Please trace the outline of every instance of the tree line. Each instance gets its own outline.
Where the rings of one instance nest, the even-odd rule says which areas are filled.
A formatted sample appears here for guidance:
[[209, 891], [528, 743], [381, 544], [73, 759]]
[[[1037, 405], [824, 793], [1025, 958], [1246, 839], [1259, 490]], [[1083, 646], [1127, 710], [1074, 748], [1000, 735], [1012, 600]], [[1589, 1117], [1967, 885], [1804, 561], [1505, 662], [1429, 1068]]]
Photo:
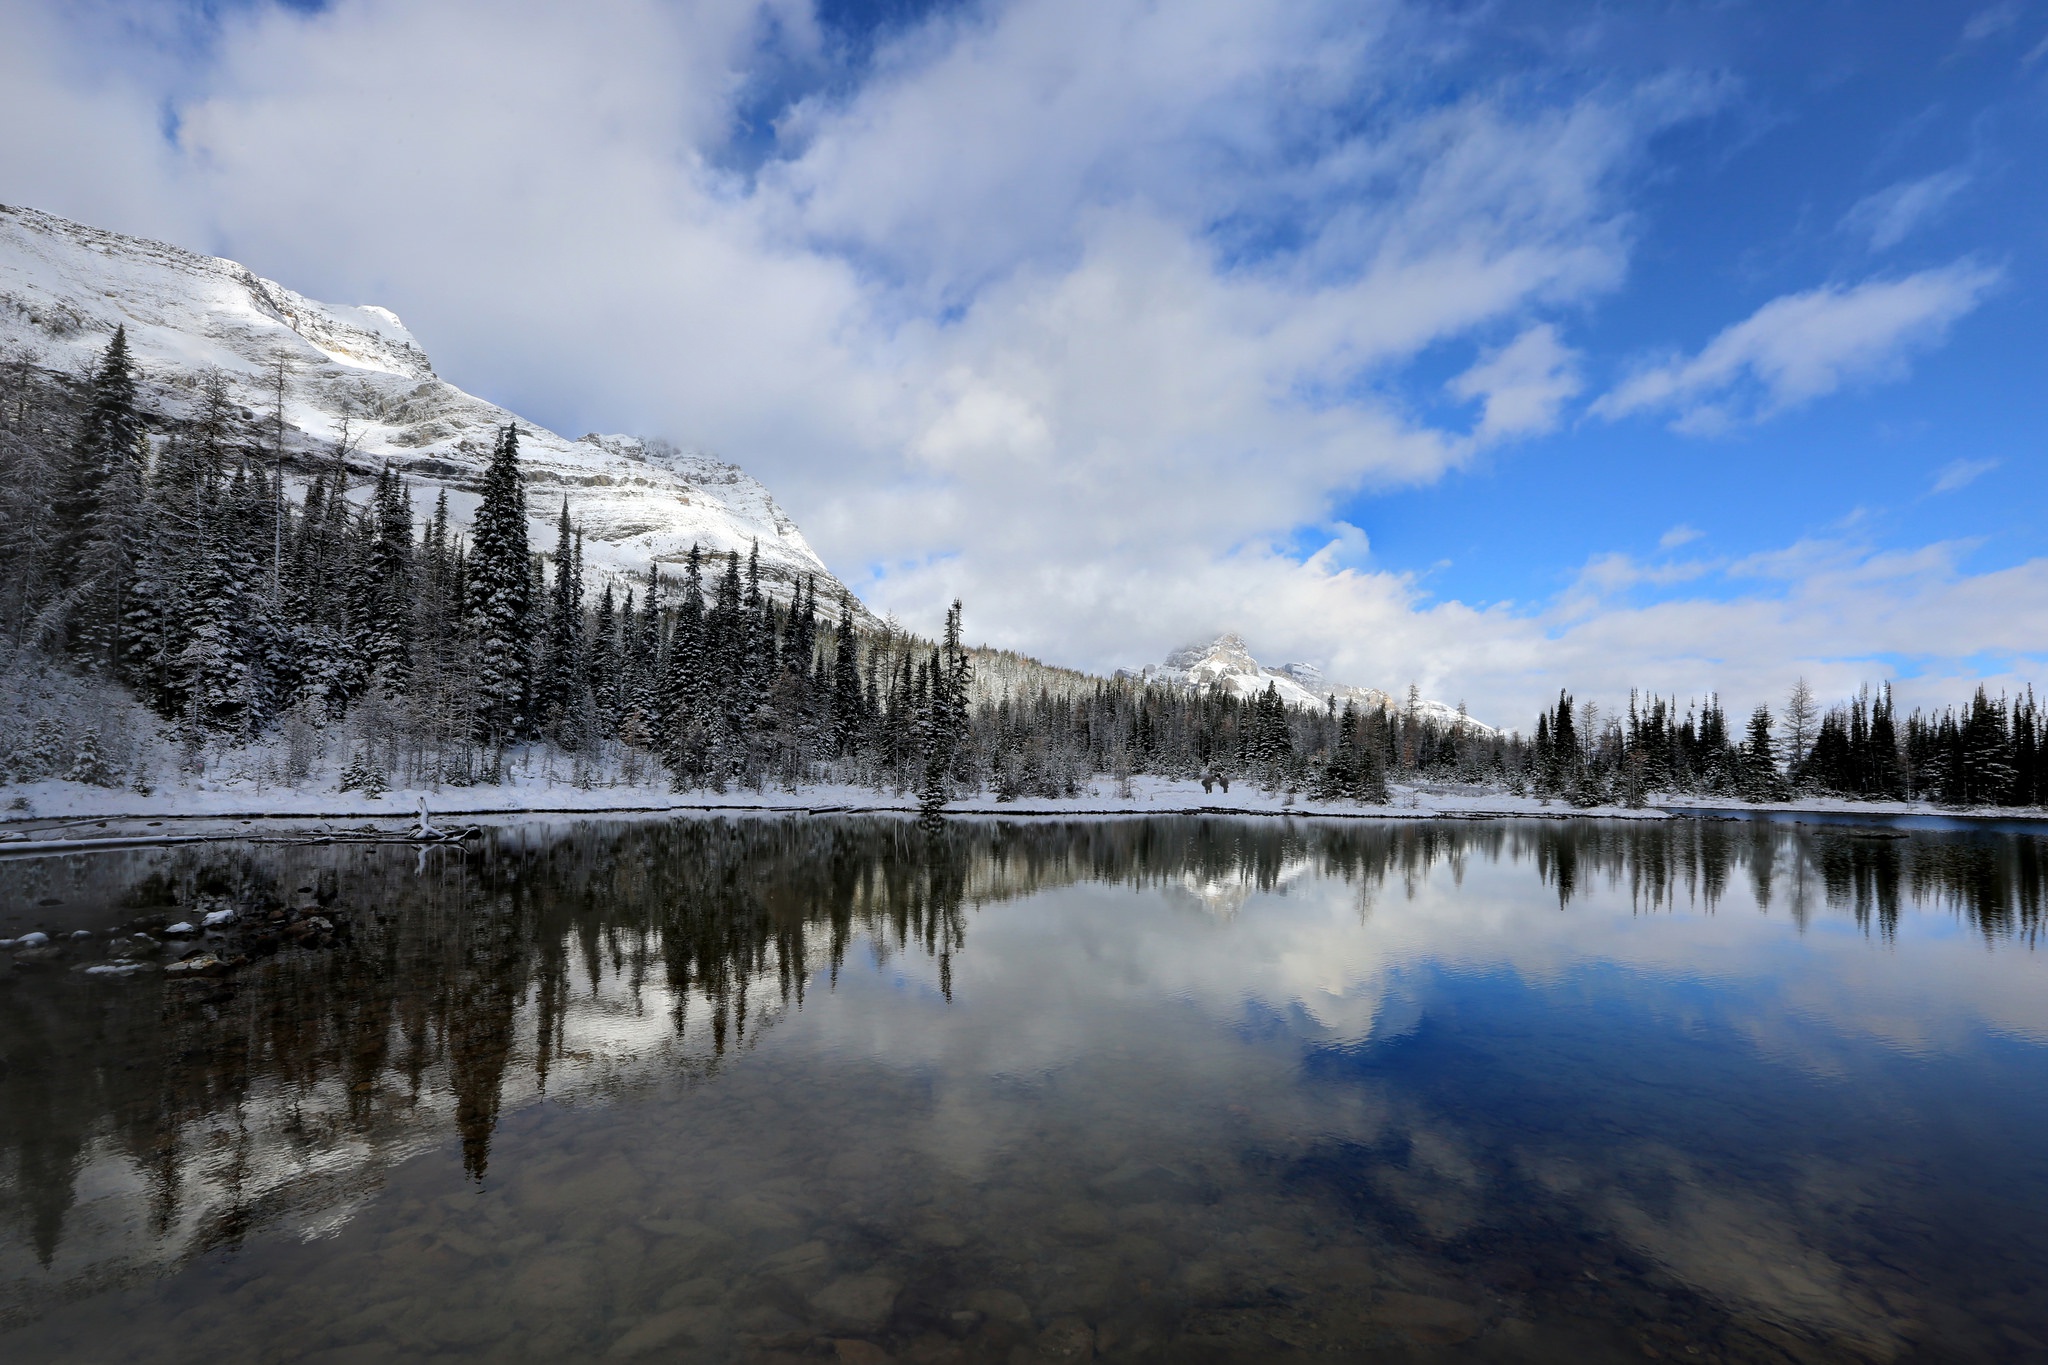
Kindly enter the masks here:
[[[222, 375], [203, 376], [186, 420], [145, 414], [124, 332], [118, 329], [91, 373], [65, 381], [16, 356], [0, 369], [0, 609], [13, 657], [33, 654], [124, 685], [162, 721], [193, 768], [219, 747], [277, 741], [288, 781], [304, 781], [337, 742], [344, 787], [463, 784], [502, 779], [510, 758], [540, 748], [568, 781], [641, 780], [659, 767], [679, 790], [843, 782], [916, 793], [929, 810], [966, 791], [1006, 798], [1074, 796], [1095, 780], [1155, 775], [1225, 785], [1237, 780], [1320, 800], [1386, 802], [1391, 780], [1486, 782], [1584, 806], [1640, 803], [1659, 791], [1770, 801], [1803, 792], [1977, 805], [2038, 805], [2048, 796], [2042, 717], [2031, 694], [1898, 718], [1887, 687], [1821, 711], [1802, 683], [1778, 715], [1763, 707], [1733, 728], [1719, 701], [1633, 696], [1624, 715], [1561, 695], [1527, 735], [1491, 732], [1426, 712], [1412, 686], [1405, 706], [1288, 708], [1272, 687], [1248, 698], [1121, 679], [1081, 679], [965, 648], [957, 601], [937, 642], [859, 624], [849, 599], [821, 601], [814, 582], [779, 602], [764, 589], [757, 552], [702, 553], [625, 580], [586, 581], [581, 533], [561, 506], [551, 546], [533, 547], [516, 427], [498, 433], [466, 537], [451, 518], [445, 489], [423, 517], [397, 471], [354, 467], [347, 424], [324, 455], [286, 454], [282, 368], [268, 429], [233, 401]], [[92, 734], [49, 734], [16, 736], [7, 776], [113, 778]]]
[[1716, 695], [1680, 708], [1676, 699], [1632, 693], [1626, 713], [1604, 718], [1598, 708], [1561, 692], [1556, 706], [1539, 716], [1525, 762], [1529, 787], [1579, 804], [1640, 803], [1649, 792], [1678, 792], [1768, 803], [1811, 794], [1867, 800], [1928, 800], [1947, 805], [2028, 807], [2048, 804], [2048, 725], [2030, 688], [2019, 697], [1993, 696], [1981, 685], [1966, 706], [1914, 711], [1900, 722], [1888, 683], [1822, 710], [1804, 680], [1796, 684], [1777, 713], [1761, 704], [1735, 729]]

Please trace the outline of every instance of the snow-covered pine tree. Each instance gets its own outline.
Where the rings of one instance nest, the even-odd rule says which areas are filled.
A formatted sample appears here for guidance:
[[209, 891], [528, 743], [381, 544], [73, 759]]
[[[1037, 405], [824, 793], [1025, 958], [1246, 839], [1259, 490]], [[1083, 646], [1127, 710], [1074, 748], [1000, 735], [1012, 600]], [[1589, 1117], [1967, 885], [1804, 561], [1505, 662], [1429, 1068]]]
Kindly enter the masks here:
[[577, 679], [580, 671], [579, 647], [582, 637], [582, 609], [576, 569], [577, 550], [565, 495], [559, 512], [553, 578], [549, 591], [545, 634], [535, 681], [537, 711], [550, 732], [559, 741], [564, 738], [563, 719], [570, 714], [578, 693]]
[[737, 553], [728, 551], [726, 568], [707, 616], [705, 646], [707, 670], [706, 701], [709, 714], [707, 718], [721, 778], [736, 774], [743, 750], [746, 699], [745, 690], [748, 638], [752, 618], [746, 612]]
[[121, 465], [132, 459], [143, 426], [136, 405], [137, 376], [123, 326], [119, 325], [88, 380], [85, 409], [66, 460], [54, 507], [57, 536], [49, 550], [60, 580], [75, 583], [81, 568], [81, 558], [111, 479]]
[[481, 502], [474, 521], [468, 567], [468, 603], [475, 646], [472, 661], [479, 697], [479, 717], [484, 741], [497, 748], [528, 730], [531, 701], [532, 611], [525, 496], [519, 473], [516, 426], [508, 425], [500, 435], [484, 475]]
[[852, 755], [861, 738], [867, 713], [859, 664], [858, 646], [852, 623], [850, 596], [843, 596], [834, 649], [832, 706], [832, 736], [834, 751], [840, 757]]
[[196, 544], [197, 519], [192, 506], [194, 489], [187, 470], [186, 445], [175, 432], [145, 476], [134, 542], [134, 559], [126, 610], [123, 673], [145, 705], [165, 716], [176, 716], [182, 704], [176, 661], [186, 642], [189, 588], [200, 558]]
[[971, 710], [969, 698], [972, 681], [972, 664], [963, 642], [962, 603], [956, 598], [950, 605], [943, 634], [944, 674], [942, 725], [949, 777], [958, 783], [972, 779], [972, 765], [969, 753]]
[[639, 745], [660, 748], [660, 707], [659, 684], [663, 659], [664, 609], [659, 565], [650, 562], [641, 609], [635, 621], [634, 634], [626, 654], [622, 680], [622, 711]]
[[584, 648], [585, 686], [592, 699], [596, 715], [603, 733], [616, 733], [616, 701], [619, 651], [618, 640], [618, 616], [612, 583], [606, 582], [590, 625], [589, 635]]
[[1772, 734], [1772, 716], [1768, 706], [1760, 706], [1752, 713], [1741, 755], [1741, 780], [1740, 793], [1745, 800], [1764, 802], [1783, 799], [1785, 792], [1777, 761], [1777, 746]]
[[127, 345], [124, 326], [120, 326], [88, 379], [86, 409], [65, 462], [56, 500], [49, 577], [68, 592], [61, 610], [67, 619], [66, 644], [91, 667], [113, 671], [121, 661], [123, 617], [132, 568], [134, 522], [141, 500], [146, 451], [141, 416], [136, 405], [137, 374]]
[[644, 719], [633, 706], [634, 679], [645, 666], [641, 653], [644, 637], [640, 629], [635, 590], [628, 587], [619, 615], [619, 661], [613, 697], [612, 731], [629, 743], [645, 743]]
[[707, 624], [702, 581], [702, 555], [694, 542], [686, 562], [684, 583], [671, 638], [661, 690], [661, 714], [663, 726], [663, 757], [679, 787], [696, 783], [702, 776], [706, 738], [705, 725], [707, 683]]
[[373, 508], [375, 536], [370, 548], [367, 577], [373, 588], [368, 601], [367, 662], [372, 676], [388, 695], [404, 695], [409, 685], [413, 660], [414, 602], [418, 592], [415, 570], [410, 496], [398, 471], [386, 465], [380, 473]]

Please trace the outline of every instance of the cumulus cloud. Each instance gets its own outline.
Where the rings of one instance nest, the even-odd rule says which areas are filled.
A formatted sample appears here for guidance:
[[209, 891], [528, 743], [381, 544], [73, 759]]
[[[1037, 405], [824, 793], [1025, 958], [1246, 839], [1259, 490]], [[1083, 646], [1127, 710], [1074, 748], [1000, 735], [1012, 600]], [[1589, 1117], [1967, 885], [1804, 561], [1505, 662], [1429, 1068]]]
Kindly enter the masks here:
[[1543, 324], [1528, 329], [1511, 343], [1491, 353], [1448, 383], [1449, 392], [1462, 399], [1483, 401], [1481, 420], [1474, 434], [1480, 441], [1545, 432], [1556, 428], [1561, 407], [1582, 390], [1577, 354], [1560, 342], [1554, 325]]
[[[451, 379], [560, 430], [643, 430], [711, 447], [765, 479], [832, 565], [876, 607], [925, 628], [960, 594], [975, 634], [1080, 666], [1134, 663], [1229, 624], [1251, 629], [1261, 652], [1326, 661], [1333, 676], [1426, 689], [1509, 718], [1565, 675], [1577, 686], [1740, 684], [1768, 649], [1805, 650], [1807, 617], [1765, 631], [1727, 604], [1701, 604], [1688, 624], [1615, 606], [1583, 619], [1541, 600], [1484, 607], [1432, 600], [1419, 579], [1372, 569], [1359, 534], [1332, 521], [1354, 491], [1429, 482], [1491, 443], [1549, 430], [1580, 391], [1580, 361], [1558, 326], [1622, 285], [1629, 264], [1631, 191], [1658, 133], [1715, 106], [1719, 88], [1692, 78], [1526, 86], [1457, 68], [1461, 34], [1436, 8], [1388, 0], [1265, 6], [1218, 1], [1016, 0], [933, 11], [849, 57], [801, 0], [616, 0], [596, 9], [514, 0], [336, 0], [323, 8], [13, 4], [0, 54], [0, 182], [10, 200], [232, 256], [317, 298], [395, 307]], [[1889, 369], [1973, 306], [1995, 277], [1964, 266], [1776, 301], [1689, 360], [1645, 372], [1602, 400], [1604, 411], [1767, 412]], [[1404, 366], [1512, 334], [1449, 384], [1478, 420], [1443, 426], [1398, 397]], [[1958, 640], [1977, 618], [1950, 614], [1928, 638]]]
[[1966, 261], [1892, 280], [1872, 280], [1851, 287], [1828, 286], [1775, 299], [1716, 336], [1697, 356], [1648, 365], [1594, 403], [1593, 412], [1613, 419], [1646, 412], [1675, 411], [1678, 429], [1706, 433], [1743, 421], [1762, 420], [1857, 382], [1898, 376], [1910, 354], [1940, 342], [1954, 322], [1975, 308], [2000, 280], [2000, 271]]
[[1958, 166], [1922, 178], [1893, 184], [1858, 201], [1841, 220], [1842, 229], [1866, 238], [1873, 251], [1884, 251], [1898, 244], [1915, 230], [1936, 218], [1973, 179], [1969, 171]]

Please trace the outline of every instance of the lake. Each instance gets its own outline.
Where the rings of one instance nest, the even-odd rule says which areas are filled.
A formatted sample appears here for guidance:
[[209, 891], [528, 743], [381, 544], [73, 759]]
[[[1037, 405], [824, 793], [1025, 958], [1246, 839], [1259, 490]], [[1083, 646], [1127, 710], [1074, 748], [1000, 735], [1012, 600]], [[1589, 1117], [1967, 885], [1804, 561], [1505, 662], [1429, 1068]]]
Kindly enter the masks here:
[[[0, 1359], [25, 1362], [563, 1360], [1023, 1362], [1088, 1360], [1937, 1361], [2048, 1359], [2048, 963], [2041, 952], [2048, 830], [1688, 818], [1665, 821], [1104, 820], [1078, 823], [713, 818], [520, 822], [461, 847], [231, 842], [0, 861], [0, 936], [41, 928], [53, 943], [0, 955]], [[165, 970], [197, 946], [221, 968]], [[215, 938], [166, 934], [214, 916]]]

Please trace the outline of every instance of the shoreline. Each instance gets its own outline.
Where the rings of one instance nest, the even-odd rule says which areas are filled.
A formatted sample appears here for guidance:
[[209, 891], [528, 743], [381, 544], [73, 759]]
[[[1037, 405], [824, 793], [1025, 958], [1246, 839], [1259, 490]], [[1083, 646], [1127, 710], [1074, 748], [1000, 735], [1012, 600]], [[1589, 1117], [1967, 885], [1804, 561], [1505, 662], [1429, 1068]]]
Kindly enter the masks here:
[[[313, 841], [403, 840], [404, 826], [416, 823], [421, 798], [443, 836], [478, 820], [498, 827], [527, 818], [733, 814], [806, 816], [918, 814], [916, 799], [860, 787], [825, 785], [791, 791], [674, 793], [648, 785], [585, 789], [550, 783], [388, 792], [375, 799], [356, 793], [175, 788], [145, 795], [60, 781], [13, 789], [27, 809], [0, 809], [0, 857], [227, 840], [282, 833]], [[1143, 777], [1132, 779], [1128, 796], [1116, 794], [1105, 781], [1072, 798], [999, 800], [985, 793], [948, 803], [943, 814], [954, 819], [1107, 819], [1157, 817], [1288, 817], [1359, 820], [1589, 819], [1659, 821], [1680, 818], [1745, 820], [1803, 815], [1879, 821], [1920, 818], [1970, 823], [2048, 823], [2048, 813], [2036, 808], [1949, 810], [1914, 802], [1852, 802], [1828, 797], [1765, 805], [1674, 796], [1639, 807], [1579, 807], [1477, 788], [1396, 785], [1387, 805], [1305, 800], [1246, 786], [1230, 793], [1204, 793], [1194, 781]]]

